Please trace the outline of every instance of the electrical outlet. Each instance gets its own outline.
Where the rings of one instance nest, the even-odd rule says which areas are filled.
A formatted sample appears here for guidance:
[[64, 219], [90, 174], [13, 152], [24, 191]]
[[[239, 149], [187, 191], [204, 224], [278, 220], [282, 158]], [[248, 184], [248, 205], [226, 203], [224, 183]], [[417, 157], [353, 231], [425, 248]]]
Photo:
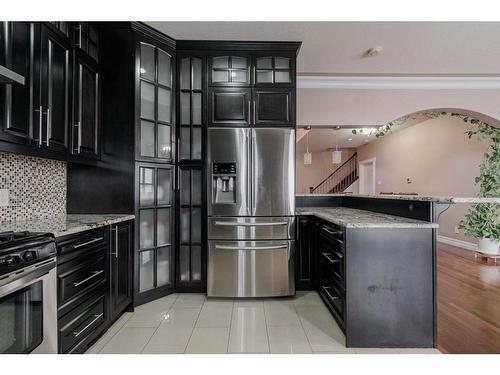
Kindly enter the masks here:
[[406, 180], [407, 184], [411, 184], [412, 182], [412, 181], [411, 177], [406, 177]]
[[7, 207], [9, 204], [9, 190], [7, 189], [0, 189], [0, 207]]
[[459, 230], [458, 226], [455, 226], [454, 228], [454, 232], [455, 234], [459, 234], [460, 233]]

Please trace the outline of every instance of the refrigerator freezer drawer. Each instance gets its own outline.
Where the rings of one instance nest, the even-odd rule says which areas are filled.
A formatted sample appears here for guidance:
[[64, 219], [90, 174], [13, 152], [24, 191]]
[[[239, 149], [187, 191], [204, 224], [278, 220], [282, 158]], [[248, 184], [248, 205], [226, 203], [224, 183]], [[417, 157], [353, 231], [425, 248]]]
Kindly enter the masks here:
[[289, 296], [295, 294], [294, 277], [293, 273], [294, 267], [293, 261], [294, 257], [294, 241], [209, 241], [208, 278], [207, 293], [209, 297], [260, 297]]
[[293, 239], [295, 231], [295, 217], [210, 217], [208, 220], [208, 240], [280, 240]]

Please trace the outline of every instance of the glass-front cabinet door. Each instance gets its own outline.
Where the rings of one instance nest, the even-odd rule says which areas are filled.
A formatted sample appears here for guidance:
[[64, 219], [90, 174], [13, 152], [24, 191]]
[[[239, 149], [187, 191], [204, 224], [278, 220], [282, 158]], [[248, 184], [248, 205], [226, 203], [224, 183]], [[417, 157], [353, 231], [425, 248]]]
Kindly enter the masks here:
[[204, 227], [204, 216], [202, 192], [203, 190], [202, 171], [202, 167], [184, 166], [179, 166], [179, 209], [180, 213], [179, 228], [179, 249], [177, 273], [177, 283], [182, 289], [182, 284], [192, 286], [198, 283], [203, 283], [205, 278], [204, 261], [204, 235], [203, 231]]
[[147, 43], [140, 43], [140, 78], [139, 82], [140, 102], [140, 121], [138, 135], [139, 140], [137, 154], [138, 160], [153, 160], [171, 162], [174, 154], [173, 145], [173, 124], [174, 120], [173, 111], [173, 81], [172, 76], [173, 56], [162, 49]]
[[264, 55], [255, 57], [254, 74], [254, 84], [257, 86], [291, 86], [295, 85], [295, 58], [291, 56]]
[[213, 86], [249, 86], [251, 83], [251, 76], [250, 72], [251, 64], [251, 57], [246, 55], [241, 55], [237, 56], [233, 55], [216, 55], [209, 58], [210, 63], [209, 84]]
[[174, 166], [140, 163], [136, 169], [138, 184], [138, 206], [136, 211], [138, 230], [138, 236], [136, 249], [136, 293], [142, 294], [159, 289], [173, 288], [174, 276], [173, 252], [174, 246], [174, 224], [173, 220], [174, 210], [174, 196], [173, 192], [174, 180]]
[[202, 59], [198, 57], [184, 57], [180, 59], [179, 72], [179, 96], [180, 106], [179, 121], [180, 125], [179, 144], [179, 161], [190, 160], [202, 161], [202, 140], [203, 126], [205, 121], [203, 111], [203, 83], [202, 76], [203, 68]]

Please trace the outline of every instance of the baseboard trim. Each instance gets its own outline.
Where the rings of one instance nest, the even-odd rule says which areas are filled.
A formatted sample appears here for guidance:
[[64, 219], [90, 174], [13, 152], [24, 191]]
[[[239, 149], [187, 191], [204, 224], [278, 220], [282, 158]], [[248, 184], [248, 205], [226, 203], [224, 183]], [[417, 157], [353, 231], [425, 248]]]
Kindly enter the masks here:
[[478, 245], [470, 242], [456, 239], [445, 236], [439, 235], [437, 237], [437, 241], [446, 244], [473, 251], [477, 251], [478, 249]]

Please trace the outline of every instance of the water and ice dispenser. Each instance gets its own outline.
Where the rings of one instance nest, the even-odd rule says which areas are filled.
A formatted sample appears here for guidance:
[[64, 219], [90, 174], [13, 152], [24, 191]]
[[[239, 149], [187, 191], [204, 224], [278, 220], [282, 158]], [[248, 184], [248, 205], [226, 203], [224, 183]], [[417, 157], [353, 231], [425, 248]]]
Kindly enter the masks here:
[[213, 189], [212, 203], [223, 203], [232, 204], [236, 203], [236, 196], [237, 172], [236, 163], [229, 163], [213, 163], [212, 167]]

